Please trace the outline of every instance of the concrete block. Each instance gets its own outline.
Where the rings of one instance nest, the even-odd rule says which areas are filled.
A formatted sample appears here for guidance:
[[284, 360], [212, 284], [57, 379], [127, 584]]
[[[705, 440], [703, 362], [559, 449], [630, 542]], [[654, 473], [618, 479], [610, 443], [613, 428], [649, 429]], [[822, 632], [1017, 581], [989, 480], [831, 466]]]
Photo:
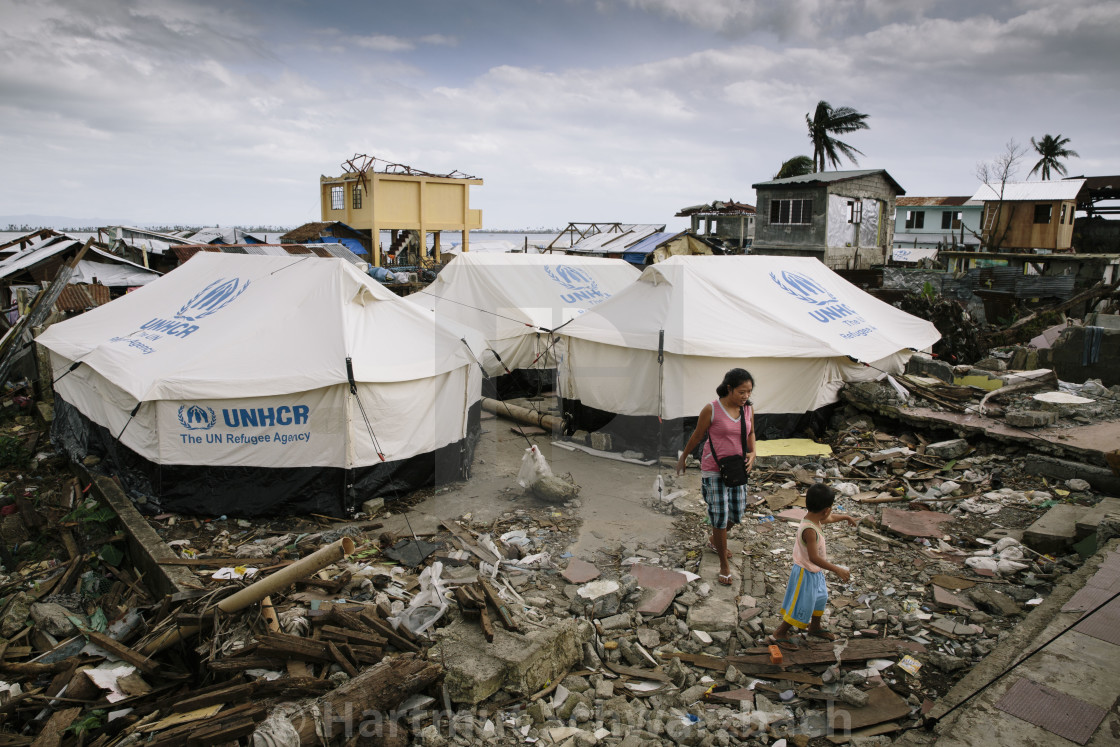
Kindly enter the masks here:
[[477, 704], [502, 689], [517, 696], [527, 696], [545, 687], [549, 682], [572, 668], [582, 656], [582, 642], [578, 640], [576, 620], [570, 619], [562, 620], [543, 629], [531, 628], [524, 634], [509, 632], [496, 623], [494, 641], [488, 644], [477, 623], [460, 619], [445, 629], [443, 645], [434, 645], [428, 655], [435, 661], [442, 655], [448, 694], [455, 703]]
[[1078, 478], [1088, 481], [1093, 488], [1099, 492], [1120, 495], [1120, 477], [1109, 468], [1080, 462], [1076, 462], [1043, 455], [1032, 455], [1024, 462], [1024, 471], [1029, 474], [1055, 478], [1062, 480]]
[[931, 456], [947, 459], [954, 459], [964, 455], [970, 448], [966, 439], [954, 439], [953, 440], [945, 441], [927, 445], [925, 449], [925, 454]]
[[375, 515], [384, 508], [385, 503], [383, 498], [378, 497], [363, 502], [361, 510], [370, 517]]
[[734, 629], [737, 621], [737, 609], [733, 600], [726, 600], [712, 596], [689, 607], [686, 620], [689, 629], [700, 629], [706, 631], [729, 631]]
[[1091, 511], [1089, 507], [1061, 504], [1054, 506], [1024, 531], [1023, 544], [1041, 553], [1061, 553], [1067, 551], [1077, 540], [1077, 523]]
[[610, 434], [598, 432], [594, 432], [590, 434], [590, 444], [592, 448], [603, 451], [611, 451], [611, 438]]
[[1055, 424], [1058, 420], [1058, 412], [1047, 410], [1024, 410], [1009, 412], [1005, 415], [1004, 419], [1009, 425], [1021, 428], [1041, 427]]
[[1078, 541], [1096, 532], [1098, 525], [1103, 521], [1109, 518], [1113, 520], [1120, 520], [1120, 499], [1112, 497], [1104, 497], [1097, 505], [1093, 507], [1081, 518], [1076, 521], [1076, 533]]
[[974, 364], [973, 367], [989, 371], [1004, 371], [1008, 368], [1007, 364], [1004, 360], [997, 358], [986, 358]]
[[922, 354], [913, 354], [907, 363], [906, 374], [933, 377], [948, 383], [952, 383], [954, 376], [953, 367], [947, 363]]

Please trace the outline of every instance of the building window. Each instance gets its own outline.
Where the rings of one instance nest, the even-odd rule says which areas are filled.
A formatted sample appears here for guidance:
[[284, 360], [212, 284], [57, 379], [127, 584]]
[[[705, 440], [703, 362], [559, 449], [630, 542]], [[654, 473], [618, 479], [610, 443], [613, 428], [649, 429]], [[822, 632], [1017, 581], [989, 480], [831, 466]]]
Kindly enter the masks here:
[[947, 211], [943, 211], [941, 227], [944, 230], [955, 230], [961, 228], [962, 212]]
[[355, 184], [352, 189], [352, 206], [354, 210], [359, 210], [362, 206], [362, 193], [360, 184]]
[[1048, 203], [1044, 203], [1042, 204], [1035, 204], [1034, 209], [1034, 218], [1033, 222], [1036, 224], [1051, 224], [1052, 205]]
[[907, 211], [906, 221], [905, 225], [906, 229], [920, 229], [924, 228], [924, 215], [925, 211]]
[[862, 217], [862, 201], [858, 200], [850, 200], [847, 202], [848, 210], [848, 224], [857, 224], [861, 223]]
[[342, 210], [344, 207], [344, 186], [333, 186], [331, 189], [331, 210]]
[[773, 198], [770, 202], [770, 224], [807, 224], [811, 222], [812, 212], [812, 199], [787, 199], [779, 200]]

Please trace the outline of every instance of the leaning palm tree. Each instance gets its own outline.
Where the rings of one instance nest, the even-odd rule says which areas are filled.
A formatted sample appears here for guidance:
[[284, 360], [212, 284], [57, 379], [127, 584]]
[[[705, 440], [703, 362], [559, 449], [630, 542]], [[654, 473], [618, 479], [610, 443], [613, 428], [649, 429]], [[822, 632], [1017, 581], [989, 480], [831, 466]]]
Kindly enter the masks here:
[[778, 179], [803, 176], [814, 172], [814, 161], [808, 156], [802, 155], [798, 155], [782, 163], [778, 173], [773, 178]]
[[812, 117], [806, 114], [806, 121], [814, 151], [813, 155], [814, 171], [824, 171], [828, 162], [834, 167], [839, 167], [841, 155], [856, 163], [855, 154], [864, 155], [861, 151], [831, 136], [835, 134], [844, 134], [868, 128], [866, 121], [869, 115], [861, 113], [850, 107], [840, 107], [835, 109], [826, 101], [820, 100]]
[[1058, 159], [1073, 157], [1079, 157], [1078, 153], [1065, 147], [1070, 143], [1070, 138], [1063, 138], [1060, 133], [1057, 137], [1047, 134], [1040, 140], [1031, 137], [1031, 144], [1041, 157], [1029, 173], [1030, 176], [1040, 171], [1042, 180], [1050, 180], [1051, 169], [1061, 175], [1067, 175], [1066, 167]]

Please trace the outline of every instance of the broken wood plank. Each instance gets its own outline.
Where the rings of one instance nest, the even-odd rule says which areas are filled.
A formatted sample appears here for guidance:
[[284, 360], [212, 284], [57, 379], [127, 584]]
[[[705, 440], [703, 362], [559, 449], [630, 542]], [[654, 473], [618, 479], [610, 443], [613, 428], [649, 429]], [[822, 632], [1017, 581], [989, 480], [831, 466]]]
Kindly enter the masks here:
[[145, 674], [154, 675], [160, 671], [160, 665], [137, 652], [104, 634], [93, 631], [86, 631], [85, 634], [92, 643], [109, 652], [113, 656], [134, 666]]
[[388, 642], [403, 652], [418, 652], [421, 647], [404, 636], [409, 632], [403, 627], [399, 630], [394, 630], [390, 624], [378, 618], [370, 608], [362, 611], [359, 615], [360, 619], [378, 634], [385, 636]]
[[326, 640], [349, 642], [356, 642], [362, 645], [377, 647], [381, 647], [387, 642], [386, 638], [376, 634], [330, 625], [324, 625], [321, 629], [322, 638]]
[[73, 707], [53, 713], [31, 747], [60, 747], [65, 731], [69, 727], [82, 711], [81, 707]]
[[620, 675], [638, 679], [651, 680], [661, 682], [671, 682], [671, 678], [663, 672], [659, 670], [645, 669], [619, 665], [608, 661], [603, 661], [604, 665], [613, 672]]
[[[864, 661], [874, 658], [887, 658], [916, 653], [925, 653], [925, 646], [912, 641], [897, 639], [850, 639], [840, 656], [843, 662]], [[827, 642], [803, 644], [798, 650], [782, 651], [785, 665], [801, 665], [827, 663], [834, 663], [836, 659], [832, 643]], [[769, 651], [765, 648], [751, 648], [743, 655], [727, 657], [727, 661], [739, 668], [739, 664], [761, 664], [769, 662]]]
[[484, 579], [479, 579], [478, 583], [490, 603], [495, 607], [504, 626], [509, 630], [517, 632], [521, 632], [520, 628], [514, 619], [510, 610], [506, 604], [498, 595], [489, 582]]

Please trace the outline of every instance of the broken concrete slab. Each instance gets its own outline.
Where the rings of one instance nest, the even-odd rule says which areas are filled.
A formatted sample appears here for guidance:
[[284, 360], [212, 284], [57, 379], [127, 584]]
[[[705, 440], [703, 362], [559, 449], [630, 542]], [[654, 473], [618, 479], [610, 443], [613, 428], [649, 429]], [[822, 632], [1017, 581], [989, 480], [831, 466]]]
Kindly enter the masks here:
[[925, 447], [925, 455], [948, 459], [955, 459], [960, 457], [967, 453], [971, 448], [966, 439], [954, 439], [930, 444]]
[[600, 618], [612, 616], [618, 612], [621, 601], [621, 587], [618, 582], [611, 580], [596, 580], [582, 586], [577, 591], [577, 599], [573, 602], [583, 606], [589, 617]]
[[1120, 518], [1120, 499], [1112, 497], [1105, 497], [1085, 515], [1076, 521], [1077, 538], [1081, 539], [1095, 533], [1099, 524], [1107, 519], [1115, 519]]
[[722, 599], [715, 596], [711, 596], [689, 607], [686, 622], [689, 628], [720, 632], [733, 630], [737, 623], [737, 609], [733, 600]]
[[577, 584], [583, 584], [596, 579], [601, 575], [599, 570], [592, 564], [577, 558], [572, 558], [561, 575], [570, 583]]
[[909, 375], [930, 376], [947, 383], [953, 383], [955, 373], [952, 366], [944, 361], [938, 360], [922, 354], [913, 354], [907, 362], [905, 373]]
[[1004, 417], [1005, 422], [1010, 425], [1021, 428], [1029, 428], [1049, 426], [1058, 422], [1058, 412], [1047, 410], [1021, 410], [1008, 412]]
[[643, 615], [660, 616], [666, 611], [679, 591], [687, 584], [687, 577], [681, 573], [643, 564], [633, 564], [631, 572], [645, 592], [636, 610]]
[[807, 513], [807, 510], [802, 508], [792, 508], [780, 512], [774, 516], [778, 519], [793, 522], [799, 522], [804, 518]]
[[434, 645], [429, 651], [429, 658], [443, 663], [448, 696], [456, 703], [476, 704], [503, 689], [516, 695], [527, 696], [543, 688], [553, 679], [569, 671], [583, 654], [575, 619], [567, 619], [543, 629], [534, 628], [523, 634], [508, 631], [498, 625], [494, 625], [494, 641], [488, 644], [480, 627], [474, 622], [460, 619], [438, 632], [439, 640], [453, 645]]
[[891, 508], [883, 509], [882, 518], [882, 524], [887, 529], [906, 536], [916, 537], [939, 538], [945, 535], [945, 531], [940, 528], [942, 524], [953, 521], [954, 517], [948, 514], [932, 511], [913, 511]]
[[1054, 506], [1026, 529], [1023, 536], [1023, 544], [1038, 552], [1046, 554], [1063, 552], [1078, 541], [1077, 522], [1085, 517], [1090, 511], [1090, 507], [1077, 506], [1068, 504], [1060, 504]]
[[1022, 611], [1018, 603], [1009, 596], [986, 586], [979, 586], [970, 590], [968, 595], [983, 611], [995, 615], [1004, 616], [1021, 615]]
[[965, 598], [954, 594], [938, 585], [934, 585], [933, 590], [934, 602], [938, 605], [944, 608], [954, 608], [966, 610], [976, 610], [977, 608], [972, 602]]

